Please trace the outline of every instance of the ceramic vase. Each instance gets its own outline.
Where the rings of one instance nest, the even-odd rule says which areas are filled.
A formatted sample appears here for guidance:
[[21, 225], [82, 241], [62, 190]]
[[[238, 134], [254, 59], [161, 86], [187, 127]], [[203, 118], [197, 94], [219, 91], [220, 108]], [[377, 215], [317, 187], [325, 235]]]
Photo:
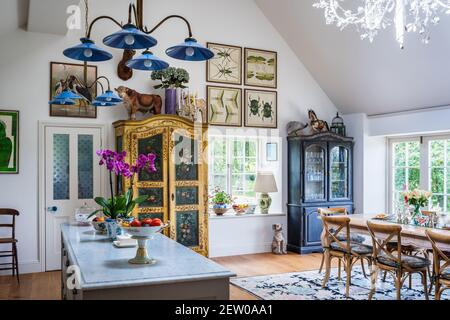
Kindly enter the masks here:
[[117, 239], [117, 236], [122, 234], [122, 230], [115, 219], [111, 219], [109, 218], [107, 219], [106, 220], [106, 229], [108, 238], [113, 241]]
[[165, 91], [165, 114], [176, 114], [177, 104], [177, 89], [175, 88], [167, 88]]
[[220, 216], [227, 212], [229, 208], [228, 208], [226, 204], [221, 203], [217, 203], [213, 205], [213, 210], [215, 214]]

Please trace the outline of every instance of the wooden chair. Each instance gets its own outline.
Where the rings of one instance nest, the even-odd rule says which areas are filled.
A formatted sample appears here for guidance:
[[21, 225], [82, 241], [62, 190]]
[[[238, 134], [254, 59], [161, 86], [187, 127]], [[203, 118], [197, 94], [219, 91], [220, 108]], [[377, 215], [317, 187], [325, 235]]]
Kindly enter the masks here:
[[436, 232], [430, 230], [426, 230], [425, 232], [432, 246], [433, 250], [433, 277], [435, 288], [435, 299], [440, 300], [441, 295], [444, 290], [450, 289], [450, 253], [442, 251], [439, 247], [439, 244], [443, 244], [450, 245], [450, 235]]
[[[0, 223], [0, 228], [6, 228], [11, 229], [11, 237], [0, 238], [0, 245], [11, 244], [11, 250], [5, 251], [0, 251], [0, 258], [11, 257], [12, 263], [0, 263], [0, 269], [1, 270], [12, 270], [12, 275], [17, 277], [18, 284], [20, 282], [19, 277], [19, 273], [17, 253], [17, 245], [16, 245], [18, 241], [15, 237], [15, 217], [19, 215], [18, 211], [14, 209], [0, 209], [0, 219], [3, 217], [11, 217], [11, 223], [5, 224]], [[12, 265], [9, 267], [1, 267], [6, 265]]]
[[[369, 300], [371, 300], [376, 290], [376, 284], [379, 270], [385, 271], [393, 275], [397, 292], [397, 300], [401, 300], [401, 289], [406, 278], [413, 273], [418, 273], [421, 275], [424, 288], [425, 299], [428, 300], [427, 279], [428, 266], [431, 264], [428, 259], [410, 255], [407, 255], [402, 252], [401, 233], [402, 228], [400, 225], [380, 224], [369, 221], [367, 223], [370, 235], [371, 235], [373, 244], [373, 261], [374, 265], [372, 269], [371, 280], [371, 290], [369, 294]], [[397, 247], [395, 251], [392, 251], [388, 244], [395, 240]]]
[[[318, 213], [321, 217], [326, 216], [344, 215], [348, 215], [348, 212], [346, 208], [342, 207], [338, 207], [334, 208], [318, 208]], [[358, 234], [355, 234], [351, 233], [350, 236], [350, 240], [353, 242], [363, 243], [365, 239], [365, 238]], [[324, 265], [325, 258], [324, 254], [322, 254], [322, 258], [319, 270], [319, 273], [321, 273]], [[340, 281], [341, 269], [341, 262], [339, 259], [338, 266], [338, 277]], [[366, 275], [364, 265], [362, 261], [362, 264], [361, 264], [364, 276], [366, 277]], [[345, 236], [340, 236], [340, 241], [345, 241]], [[323, 236], [325, 231], [323, 231], [322, 236]], [[322, 245], [323, 247], [323, 242]]]
[[371, 255], [373, 250], [371, 246], [353, 242], [350, 239], [350, 218], [345, 216], [323, 216], [322, 219], [324, 227], [325, 235], [323, 239], [325, 263], [326, 269], [325, 276], [323, 280], [322, 287], [325, 287], [330, 277], [331, 265], [332, 258], [336, 258], [340, 261], [342, 260], [345, 267], [346, 277], [346, 297], [349, 298], [349, 290], [351, 282], [351, 273], [353, 265], [358, 261], [368, 260], [369, 268], [371, 270]]

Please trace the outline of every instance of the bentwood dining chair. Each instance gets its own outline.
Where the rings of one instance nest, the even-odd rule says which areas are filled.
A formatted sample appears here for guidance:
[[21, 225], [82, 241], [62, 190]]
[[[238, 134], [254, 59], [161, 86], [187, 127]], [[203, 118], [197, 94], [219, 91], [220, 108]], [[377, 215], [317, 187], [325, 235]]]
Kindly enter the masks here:
[[322, 288], [326, 286], [330, 276], [331, 266], [331, 262], [333, 258], [336, 258], [344, 263], [346, 275], [346, 287], [345, 294], [348, 299], [349, 295], [349, 291], [351, 283], [351, 273], [353, 265], [358, 261], [367, 260], [370, 271], [371, 269], [371, 261], [372, 247], [364, 244], [352, 242], [350, 239], [350, 218], [345, 216], [323, 216], [322, 218], [325, 234], [323, 239], [325, 263], [326, 270], [322, 285]]
[[[10, 263], [0, 263], [0, 270], [12, 270], [12, 275], [17, 277], [17, 281], [19, 282], [19, 273], [17, 253], [17, 245], [16, 245], [18, 241], [15, 237], [15, 219], [19, 214], [18, 210], [12, 209], [0, 209], [0, 228], [10, 229], [10, 237], [0, 237], [0, 248], [6, 245], [10, 244], [12, 250], [0, 251], [0, 258], [8, 257], [12, 258]], [[3, 223], [3, 218], [8, 219], [10, 223]], [[3, 266], [9, 266], [7, 267], [1, 267]]]
[[[397, 292], [397, 300], [401, 300], [401, 289], [405, 280], [412, 274], [417, 273], [421, 275], [426, 300], [428, 300], [427, 274], [430, 261], [426, 258], [409, 255], [404, 254], [402, 250], [401, 234], [402, 228], [400, 225], [395, 225], [381, 224], [367, 221], [368, 230], [372, 238], [373, 246], [373, 266], [371, 276], [371, 290], [369, 294], [370, 301], [376, 291], [376, 284], [379, 270], [385, 271], [393, 276]], [[395, 242], [397, 246], [395, 252], [389, 247], [391, 242]]]
[[439, 248], [439, 245], [450, 245], [450, 235], [436, 232], [430, 230], [426, 230], [425, 232], [432, 246], [433, 250], [433, 279], [435, 287], [435, 299], [440, 300], [441, 295], [444, 290], [450, 289], [450, 253], [444, 251]]
[[[320, 217], [327, 216], [344, 215], [348, 215], [348, 212], [346, 208], [342, 207], [336, 207], [332, 208], [318, 208], [318, 213]], [[354, 233], [350, 233], [350, 241], [358, 243], [362, 243], [366, 240], [365, 239], [364, 237], [358, 234]], [[322, 258], [319, 270], [319, 273], [323, 272], [322, 271], [325, 259], [325, 255], [323, 254], [322, 253]], [[338, 263], [338, 278], [340, 281], [341, 275], [341, 260], [339, 260]], [[341, 241], [345, 241], [345, 235], [339, 235], [339, 240]], [[366, 277], [365, 269], [364, 266], [363, 262], [361, 262], [362, 270], [365, 277]], [[324, 230], [322, 234], [323, 236], [325, 231]], [[322, 245], [323, 247], [323, 242]]]

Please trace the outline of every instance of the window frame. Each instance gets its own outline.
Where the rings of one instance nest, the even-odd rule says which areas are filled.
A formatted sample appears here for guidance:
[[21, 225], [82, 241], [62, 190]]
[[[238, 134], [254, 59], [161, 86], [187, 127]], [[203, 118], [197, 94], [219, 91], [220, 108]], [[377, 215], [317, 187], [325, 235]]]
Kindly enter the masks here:
[[[420, 170], [419, 179], [419, 188], [425, 190], [431, 190], [431, 180], [430, 182], [431, 174], [430, 175], [431, 165], [429, 150], [429, 145], [431, 141], [440, 140], [450, 140], [450, 133], [440, 133], [442, 134], [424, 135], [419, 135], [388, 138], [388, 163], [387, 167], [388, 173], [387, 204], [388, 212], [394, 212], [394, 202], [393, 196], [395, 188], [394, 183], [395, 183], [394, 164], [394, 152], [393, 147], [395, 143], [419, 141], [420, 145], [419, 170]], [[444, 166], [444, 172], [445, 180], [449, 180], [449, 181], [444, 181], [444, 206], [442, 209], [447, 212], [445, 197], [450, 197], [450, 193], [447, 194], [446, 186], [450, 181], [450, 179], [447, 179], [447, 170], [450, 166]], [[444, 159], [448, 159], [446, 154]]]
[[[260, 157], [261, 147], [261, 139], [256, 136], [249, 136], [235, 135], [231, 136], [215, 135], [209, 135], [208, 139], [210, 140], [211, 147], [208, 152], [208, 165], [214, 166], [212, 161], [215, 157], [211, 157], [213, 149], [213, 145], [212, 141], [216, 139], [225, 141], [226, 145], [226, 175], [225, 173], [226, 181], [226, 189], [225, 191], [233, 197], [235, 197], [232, 191], [233, 189], [233, 183], [232, 179], [233, 175], [246, 175], [250, 173], [245, 172], [237, 173], [233, 173], [233, 159], [234, 157], [232, 153], [233, 149], [233, 145], [235, 141], [240, 141], [244, 143], [250, 140], [254, 141], [256, 145], [255, 156], [255, 177], [261, 165]], [[209, 184], [210, 178], [215, 172], [208, 170], [208, 189], [210, 192], [210, 186]], [[256, 199], [256, 193], [254, 197], [241, 195], [236, 195], [236, 197], [252, 198]], [[246, 157], [244, 148], [244, 153], [242, 157], [244, 160]]]

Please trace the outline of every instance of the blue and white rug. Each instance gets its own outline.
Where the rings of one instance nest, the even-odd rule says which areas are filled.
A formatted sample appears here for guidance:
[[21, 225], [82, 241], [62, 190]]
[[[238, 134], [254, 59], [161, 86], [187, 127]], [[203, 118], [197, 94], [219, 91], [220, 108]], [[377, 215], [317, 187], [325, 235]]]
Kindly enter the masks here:
[[[326, 288], [322, 288], [322, 282], [324, 275], [324, 271], [319, 275], [318, 270], [252, 277], [244, 277], [231, 279], [231, 283], [264, 300], [348, 300], [345, 296], [345, 272], [341, 272], [341, 280], [339, 281], [337, 277], [337, 268], [333, 268]], [[370, 289], [370, 275], [367, 279], [362, 275], [361, 267], [355, 266], [352, 271], [352, 283], [350, 287], [350, 295], [349, 300], [367, 300]], [[414, 273], [413, 277], [412, 288], [409, 289], [409, 280], [407, 279], [402, 289], [401, 300], [425, 300], [420, 275]], [[386, 278], [386, 283], [382, 281], [381, 271], [377, 286], [377, 291], [373, 298], [375, 300], [396, 300], [396, 290], [392, 276], [388, 274]], [[445, 290], [440, 299], [445, 300], [450, 300], [450, 292]], [[430, 295], [429, 300], [434, 299], [434, 295]]]

